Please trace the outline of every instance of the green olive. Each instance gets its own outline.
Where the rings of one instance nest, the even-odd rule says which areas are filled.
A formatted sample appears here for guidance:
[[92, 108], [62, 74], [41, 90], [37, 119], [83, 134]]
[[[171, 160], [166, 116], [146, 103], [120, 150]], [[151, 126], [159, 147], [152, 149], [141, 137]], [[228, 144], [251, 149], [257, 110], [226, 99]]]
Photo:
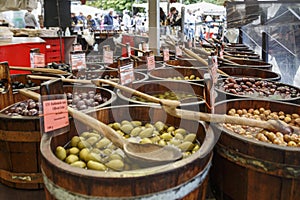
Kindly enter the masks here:
[[115, 160], [111, 160], [104, 165], [107, 166], [107, 167], [117, 171], [120, 171], [124, 169], [124, 162], [122, 160], [116, 159]]
[[86, 163], [80, 160], [78, 161], [76, 161], [70, 164], [72, 166], [81, 168], [85, 168], [86, 167]]
[[66, 156], [67, 158], [67, 153], [65, 149], [66, 148], [61, 147], [63, 146], [59, 146], [56, 148], [56, 152], [55, 153], [56, 157], [60, 159], [61, 160], [65, 160]]
[[79, 160], [78, 156], [71, 154], [70, 155], [66, 157], [65, 162], [69, 164], [74, 163], [74, 162]]
[[77, 155], [80, 151], [77, 147], [73, 147], [68, 150], [70, 155], [71, 154]]
[[72, 137], [72, 138], [70, 142], [70, 145], [73, 147], [77, 147], [78, 144], [81, 140], [79, 136], [76, 136]]
[[96, 161], [91, 160], [87, 162], [87, 168], [89, 169], [101, 171], [106, 171], [107, 167], [103, 164]]

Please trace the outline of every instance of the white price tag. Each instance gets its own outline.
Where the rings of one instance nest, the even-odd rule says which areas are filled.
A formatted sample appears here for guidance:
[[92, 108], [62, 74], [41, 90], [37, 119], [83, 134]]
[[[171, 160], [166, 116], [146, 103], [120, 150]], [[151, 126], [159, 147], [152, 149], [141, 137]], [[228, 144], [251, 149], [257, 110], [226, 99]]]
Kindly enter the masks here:
[[73, 70], [81, 70], [86, 68], [86, 60], [85, 53], [76, 53], [74, 54], [70, 54], [70, 61], [72, 69]]
[[103, 52], [103, 62], [107, 64], [112, 64], [113, 62], [113, 51], [109, 51], [105, 50]]
[[182, 49], [178, 46], [176, 46], [175, 49], [176, 56], [182, 56]]
[[30, 53], [31, 68], [45, 67], [45, 54], [39, 53]]
[[148, 71], [150, 71], [154, 69], [155, 69], [155, 56], [153, 55], [148, 57], [147, 56], [147, 61]]
[[119, 67], [120, 81], [121, 85], [123, 85], [131, 83], [135, 80], [134, 73], [133, 63], [123, 66]]
[[166, 48], [164, 49], [163, 50], [163, 58], [165, 62], [170, 60], [169, 50], [170, 49]]

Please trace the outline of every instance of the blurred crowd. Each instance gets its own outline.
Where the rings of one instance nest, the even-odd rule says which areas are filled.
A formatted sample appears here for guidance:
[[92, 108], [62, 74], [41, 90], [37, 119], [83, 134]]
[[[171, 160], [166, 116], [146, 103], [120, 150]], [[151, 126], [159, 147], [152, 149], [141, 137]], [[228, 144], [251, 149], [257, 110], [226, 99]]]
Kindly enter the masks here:
[[96, 14], [93, 16], [89, 15], [85, 16], [81, 11], [77, 16], [75, 13], [71, 13], [71, 22], [72, 26], [71, 31], [74, 33], [84, 29], [88, 29], [92, 31], [99, 30], [118, 30], [127, 31], [131, 30], [138, 31], [142, 32], [145, 31], [146, 24], [146, 18], [139, 14], [132, 15], [128, 10], [124, 10], [121, 14], [116, 12], [112, 9], [111, 9], [105, 14]]
[[[96, 14], [93, 16], [90, 15], [84, 16], [81, 11], [77, 16], [75, 13], [71, 13], [72, 25], [71, 31], [74, 33], [87, 29], [91, 31], [100, 30], [117, 30], [137, 33], [146, 32], [148, 29], [148, 22], [146, 14], [138, 13], [133, 15], [130, 11], [126, 10], [120, 13], [113, 11], [115, 10], [109, 9], [106, 13], [102, 14]], [[219, 37], [223, 34], [223, 24], [226, 19], [221, 16], [212, 16], [208, 15], [206, 16], [198, 15], [196, 10], [191, 10], [187, 9], [184, 18], [184, 28], [183, 32], [188, 40], [199, 39], [207, 39], [214, 36]], [[160, 22], [161, 26], [176, 27], [182, 26], [182, 18], [181, 13], [175, 7], [171, 7], [167, 14], [160, 7]]]

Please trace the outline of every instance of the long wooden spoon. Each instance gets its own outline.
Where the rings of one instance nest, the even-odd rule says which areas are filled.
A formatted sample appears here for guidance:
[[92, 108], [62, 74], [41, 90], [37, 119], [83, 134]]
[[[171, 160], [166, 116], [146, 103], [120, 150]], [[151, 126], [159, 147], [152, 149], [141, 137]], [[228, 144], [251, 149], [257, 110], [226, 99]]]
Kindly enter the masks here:
[[[106, 137], [111, 140], [113, 144], [114, 144], [118, 147], [123, 149], [127, 156], [136, 160], [140, 162], [145, 162], [149, 165], [153, 165], [164, 164], [178, 160], [182, 158], [182, 152], [177, 148], [169, 145], [163, 146], [158, 145], [154, 144], [142, 144], [131, 142], [125, 139], [113, 129], [105, 124], [90, 116], [82, 112], [76, 110], [72, 108], [68, 107], [68, 111], [71, 116], [95, 130], [99, 131], [101, 133]], [[38, 93], [33, 92], [26, 89], [22, 89], [18, 91], [24, 95], [35, 100], [39, 100], [40, 96]]]
[[92, 80], [93, 83], [99, 86], [102, 83], [108, 84], [117, 88], [133, 94], [146, 99], [153, 102], [161, 104], [167, 113], [173, 116], [182, 118], [190, 120], [194, 120], [198, 121], [199, 120], [207, 122], [216, 123], [225, 123], [236, 124], [262, 128], [271, 131], [276, 132], [280, 132], [285, 134], [289, 134], [293, 133], [300, 134], [300, 128], [293, 126], [291, 126], [282, 121], [278, 120], [272, 120], [264, 121], [252, 119], [233, 116], [217, 114], [213, 114], [177, 109], [175, 108], [181, 103], [177, 101], [167, 100], [160, 99], [147, 94], [143, 93], [131, 88], [106, 80], [100, 79]]
[[68, 73], [64, 71], [58, 69], [42, 68], [34, 68], [24, 67], [10, 66], [9, 69], [14, 70], [32, 71], [36, 72], [49, 73], [56, 74], [67, 75]]

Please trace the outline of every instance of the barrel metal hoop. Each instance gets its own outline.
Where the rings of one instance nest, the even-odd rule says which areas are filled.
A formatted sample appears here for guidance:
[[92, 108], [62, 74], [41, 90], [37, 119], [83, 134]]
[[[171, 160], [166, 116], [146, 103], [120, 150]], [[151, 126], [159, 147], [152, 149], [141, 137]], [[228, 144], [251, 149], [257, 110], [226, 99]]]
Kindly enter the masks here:
[[0, 170], [0, 178], [6, 181], [14, 183], [26, 183], [37, 184], [41, 184], [43, 183], [42, 174], [40, 173], [16, 173], [8, 171], [1, 169]]
[[264, 160], [260, 160], [251, 156], [241, 153], [231, 149], [227, 148], [223, 145], [218, 144], [215, 149], [219, 155], [228, 160], [234, 163], [243, 167], [248, 168], [254, 171], [258, 171], [264, 173], [268, 172], [268, 174], [280, 177], [291, 178], [300, 178], [300, 167], [298, 166], [289, 165], [280, 163], [271, 162]]
[[75, 193], [67, 190], [57, 185], [50, 180], [48, 178], [42, 170], [43, 177], [45, 186], [51, 195], [52, 195], [58, 200], [72, 199], [81, 200], [88, 200], [92, 199], [99, 200], [155, 200], [159, 199], [161, 200], [180, 199], [187, 195], [199, 187], [204, 181], [208, 175], [209, 170], [211, 166], [211, 157], [209, 161], [203, 170], [194, 177], [186, 182], [175, 187], [157, 193], [153, 193], [145, 195], [140, 196], [128, 197], [109, 197], [91, 196]]
[[0, 140], [10, 142], [40, 142], [41, 138], [41, 135], [39, 131], [10, 131], [0, 130]]

